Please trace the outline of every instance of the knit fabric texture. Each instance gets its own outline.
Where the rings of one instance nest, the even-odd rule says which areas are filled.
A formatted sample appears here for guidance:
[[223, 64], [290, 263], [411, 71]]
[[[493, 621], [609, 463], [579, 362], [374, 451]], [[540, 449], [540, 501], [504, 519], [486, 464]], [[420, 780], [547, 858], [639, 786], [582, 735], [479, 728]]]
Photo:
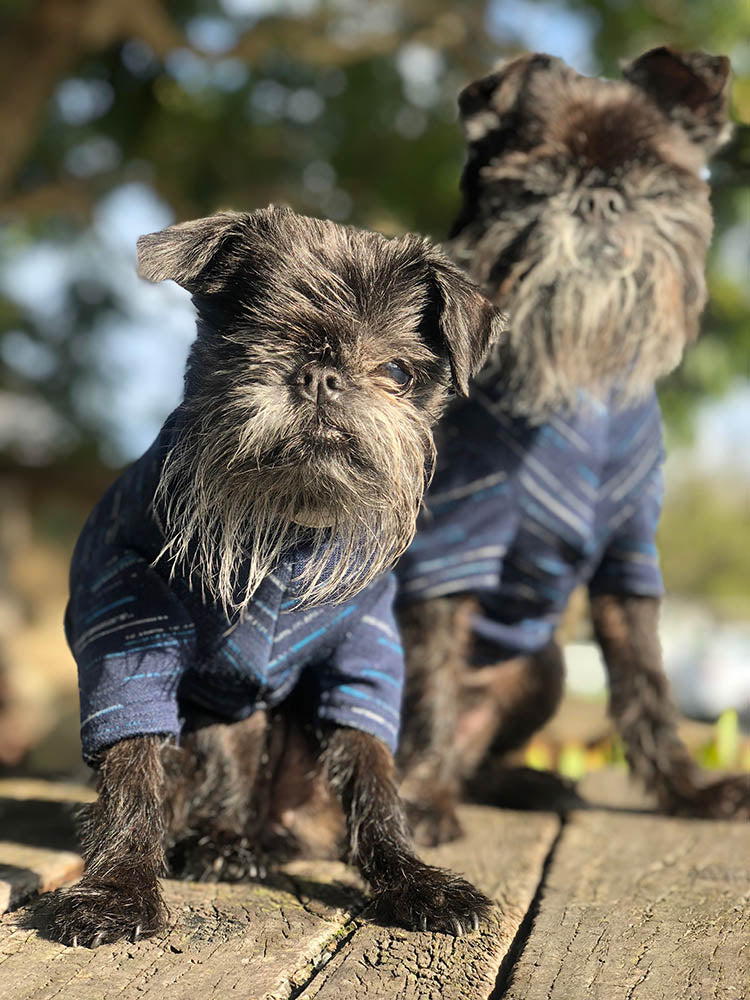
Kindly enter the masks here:
[[99, 751], [128, 736], [161, 733], [175, 736], [207, 716], [231, 721], [280, 704], [303, 678], [311, 693], [313, 716], [374, 734], [394, 750], [397, 742], [404, 662], [392, 609], [395, 590], [394, 574], [381, 575], [351, 600], [298, 610], [297, 582], [310, 550], [302, 543], [263, 580], [243, 618], [233, 620], [177, 573], [172, 579], [162, 559], [153, 565], [164, 540], [151, 506], [163, 461], [175, 433], [176, 411], [146, 454], [119, 477], [92, 512], [78, 541], [71, 566], [71, 595], [66, 614], [66, 634], [78, 666], [84, 760], [96, 766]]
[[663, 447], [661, 414], [655, 394], [622, 409], [582, 395], [575, 411], [535, 424], [509, 414], [491, 380], [479, 378], [469, 399], [456, 401], [443, 420], [436, 472], [415, 540], [398, 565], [399, 603], [470, 592], [478, 596], [482, 611], [474, 620], [474, 631], [495, 646], [500, 659], [537, 651], [547, 644], [576, 584], [587, 583], [591, 592], [657, 596], [664, 592], [654, 537], [661, 511]]

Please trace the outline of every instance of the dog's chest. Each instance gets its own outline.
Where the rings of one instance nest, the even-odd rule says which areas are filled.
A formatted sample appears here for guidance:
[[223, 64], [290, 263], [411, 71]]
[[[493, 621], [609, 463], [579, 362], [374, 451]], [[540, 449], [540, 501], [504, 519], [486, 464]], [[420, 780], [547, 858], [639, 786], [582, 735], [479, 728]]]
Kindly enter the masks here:
[[662, 460], [661, 418], [654, 395], [635, 406], [619, 411], [586, 399], [575, 414], [554, 416], [544, 424], [532, 425], [505, 412], [500, 400], [480, 390], [448, 414], [438, 468], [417, 538], [399, 567], [402, 595], [420, 598], [468, 591], [496, 593], [511, 614], [520, 618], [555, 612], [563, 606], [575, 584], [588, 580], [620, 528], [635, 517], [646, 491], [651, 490]]
[[201, 637], [202, 654], [188, 686], [196, 697], [201, 688], [211, 692], [212, 704], [218, 699], [223, 702], [228, 713], [235, 704], [238, 692], [255, 691], [258, 706], [273, 705], [284, 699], [297, 683], [301, 672], [308, 664], [328, 662], [334, 651], [358, 625], [362, 614], [361, 604], [368, 603], [369, 596], [339, 605], [327, 605], [306, 609], [298, 609], [292, 586], [294, 571], [291, 562], [285, 562], [265, 578], [244, 615], [229, 628], [219, 610], [209, 604], [194, 611]]

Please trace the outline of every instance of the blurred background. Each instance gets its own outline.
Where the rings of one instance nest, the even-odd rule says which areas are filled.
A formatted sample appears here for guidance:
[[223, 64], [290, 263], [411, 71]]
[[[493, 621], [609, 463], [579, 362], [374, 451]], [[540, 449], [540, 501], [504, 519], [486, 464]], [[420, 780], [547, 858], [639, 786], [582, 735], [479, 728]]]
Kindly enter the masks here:
[[[700, 340], [662, 392], [670, 445], [666, 507], [659, 541], [670, 599], [665, 610], [664, 640], [669, 667], [682, 708], [695, 717], [721, 723], [696, 730], [695, 747], [710, 764], [750, 763], [750, 752], [736, 721], [750, 723], [750, 11], [748, 2], [703, 3], [696, 0], [406, 0], [0, 0], [0, 770], [42, 774], [75, 774], [78, 764], [76, 672], [61, 632], [69, 554], [82, 520], [119, 467], [141, 454], [180, 395], [182, 369], [194, 327], [189, 297], [175, 286], [149, 287], [134, 276], [136, 236], [222, 208], [248, 209], [280, 201], [298, 210], [391, 233], [414, 229], [441, 240], [456, 212], [463, 145], [454, 110], [457, 91], [502, 58], [529, 49], [560, 55], [583, 73], [617, 75], [619, 62], [660, 43], [730, 54], [734, 69], [733, 108], [737, 136], [711, 167], [717, 231], [710, 262], [711, 299]], [[602, 706], [603, 677], [582, 616], [571, 630], [571, 687], [600, 708], [532, 747], [531, 760], [580, 770], [608, 737]]]

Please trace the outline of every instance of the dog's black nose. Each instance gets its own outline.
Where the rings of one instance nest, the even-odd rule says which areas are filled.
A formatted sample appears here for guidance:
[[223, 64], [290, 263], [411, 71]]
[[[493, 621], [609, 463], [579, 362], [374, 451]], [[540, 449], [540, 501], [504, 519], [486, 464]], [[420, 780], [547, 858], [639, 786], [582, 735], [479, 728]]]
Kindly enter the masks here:
[[302, 372], [298, 381], [298, 388], [303, 396], [319, 403], [336, 398], [341, 392], [344, 386], [341, 374], [333, 367], [317, 364], [313, 364], [306, 367]]
[[595, 188], [588, 190], [581, 194], [576, 205], [575, 212], [586, 222], [596, 223], [616, 221], [625, 210], [625, 200], [619, 193], [609, 188]]

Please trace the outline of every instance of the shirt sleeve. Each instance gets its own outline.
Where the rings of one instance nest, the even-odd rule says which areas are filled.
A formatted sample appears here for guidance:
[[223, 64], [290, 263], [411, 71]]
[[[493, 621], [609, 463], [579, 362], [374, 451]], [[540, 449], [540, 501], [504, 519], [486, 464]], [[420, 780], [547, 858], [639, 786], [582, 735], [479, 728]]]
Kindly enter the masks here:
[[78, 666], [81, 713], [81, 735], [84, 760], [95, 767], [101, 750], [127, 737], [159, 733], [178, 735], [181, 729], [177, 693], [179, 680], [195, 656], [195, 627], [185, 608], [158, 573], [137, 553], [124, 552], [97, 574], [80, 573], [66, 612], [66, 634]]
[[401, 702], [404, 679], [404, 656], [393, 611], [395, 580], [392, 574], [378, 586], [375, 599], [369, 602], [353, 628], [337, 646], [320, 678], [318, 714], [321, 718], [370, 733], [382, 740], [394, 753], [398, 742]]
[[614, 593], [648, 596], [661, 596], [664, 590], [655, 537], [660, 517], [663, 497], [663, 477], [661, 467], [657, 467], [644, 486], [638, 499], [628, 504], [618, 515], [620, 522], [611, 528], [606, 547], [589, 584], [590, 594]]

